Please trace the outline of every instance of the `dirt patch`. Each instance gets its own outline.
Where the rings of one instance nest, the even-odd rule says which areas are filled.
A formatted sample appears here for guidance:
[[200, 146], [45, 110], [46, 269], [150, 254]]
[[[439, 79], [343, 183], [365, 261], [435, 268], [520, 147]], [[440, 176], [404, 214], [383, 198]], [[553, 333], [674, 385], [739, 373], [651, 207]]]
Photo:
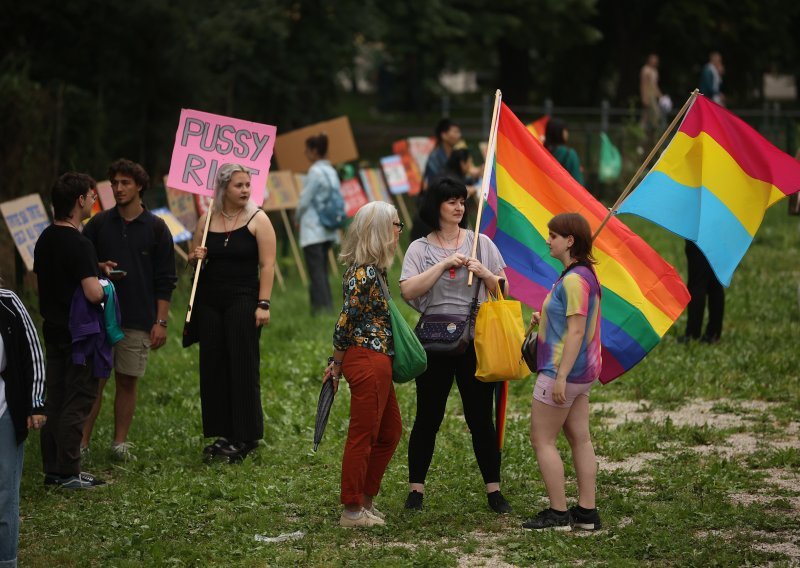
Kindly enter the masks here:
[[[785, 555], [791, 560], [792, 564], [796, 564], [800, 559], [800, 529], [793, 531], [781, 531], [775, 532], [753, 531], [750, 535], [762, 542], [753, 542], [752, 547], [757, 550]], [[762, 539], [772, 541], [763, 543]]]
[[[612, 428], [616, 427], [627, 422], [639, 422], [649, 419], [657, 423], [663, 422], [668, 418], [677, 426], [701, 426], [705, 425], [719, 429], [738, 428], [751, 422], [745, 418], [747, 414], [755, 412], [767, 412], [778, 404], [761, 401], [735, 401], [723, 399], [719, 400], [705, 400], [691, 403], [675, 410], [653, 409], [649, 401], [643, 400], [638, 402], [626, 401], [613, 401], [594, 404], [594, 412], [599, 414], [602, 422]], [[741, 411], [739, 413], [733, 412], [714, 412], [711, 408], [725, 406]]]
[[[499, 552], [492, 550], [482, 554], [478, 553], [472, 553], [463, 555], [457, 559], [457, 565], [461, 568], [488, 567], [495, 568], [515, 568], [515, 565], [510, 564], [502, 560]], [[488, 556], [485, 554], [491, 554]]]
[[663, 457], [661, 453], [647, 452], [641, 452], [621, 461], [611, 461], [601, 456], [596, 456], [598, 466], [601, 471], [613, 472], [636, 473], [642, 470], [647, 464], [647, 462]]

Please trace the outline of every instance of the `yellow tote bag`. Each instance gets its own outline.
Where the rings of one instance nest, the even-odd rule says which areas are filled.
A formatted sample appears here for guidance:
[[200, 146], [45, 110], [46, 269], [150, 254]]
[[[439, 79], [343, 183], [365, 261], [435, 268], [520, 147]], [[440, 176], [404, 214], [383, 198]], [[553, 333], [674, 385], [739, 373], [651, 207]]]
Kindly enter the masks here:
[[490, 293], [488, 300], [481, 305], [476, 318], [474, 342], [477, 356], [477, 364], [476, 377], [482, 382], [492, 382], [523, 379], [529, 375], [530, 371], [521, 356], [521, 347], [524, 340], [524, 328], [520, 301], [505, 300], [498, 285], [496, 298]]

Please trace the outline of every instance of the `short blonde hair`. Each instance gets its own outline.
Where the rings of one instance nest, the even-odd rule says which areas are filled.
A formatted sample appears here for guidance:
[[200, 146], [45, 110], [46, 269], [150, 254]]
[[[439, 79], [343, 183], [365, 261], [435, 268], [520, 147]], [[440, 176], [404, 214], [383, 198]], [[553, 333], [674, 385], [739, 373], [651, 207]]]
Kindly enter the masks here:
[[393, 224], [397, 215], [397, 211], [393, 205], [380, 201], [375, 201], [363, 206], [356, 214], [346, 234], [339, 257], [341, 262], [346, 265], [374, 265], [380, 269], [387, 269], [392, 263], [395, 246]]

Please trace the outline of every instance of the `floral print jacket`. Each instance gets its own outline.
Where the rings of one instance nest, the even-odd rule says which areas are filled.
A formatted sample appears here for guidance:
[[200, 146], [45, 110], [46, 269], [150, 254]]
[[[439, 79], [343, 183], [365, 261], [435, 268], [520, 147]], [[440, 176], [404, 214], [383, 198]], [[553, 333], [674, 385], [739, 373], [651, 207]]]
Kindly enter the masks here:
[[377, 267], [370, 265], [354, 265], [348, 268], [343, 277], [343, 289], [344, 303], [334, 331], [333, 344], [336, 350], [344, 351], [351, 346], [359, 346], [392, 356], [394, 352], [390, 315], [387, 299], [383, 295], [378, 277], [379, 273]]

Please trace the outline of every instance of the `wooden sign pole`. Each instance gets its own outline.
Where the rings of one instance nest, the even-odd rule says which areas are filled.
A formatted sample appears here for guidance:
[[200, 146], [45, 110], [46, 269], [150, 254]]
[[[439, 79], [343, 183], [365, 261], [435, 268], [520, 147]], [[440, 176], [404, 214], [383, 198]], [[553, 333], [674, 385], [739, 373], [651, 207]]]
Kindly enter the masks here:
[[[200, 274], [201, 272], [203, 264], [199, 259], [195, 267], [195, 272], [185, 321], [187, 324], [191, 321], [193, 305], [195, 297]], [[213, 211], [213, 199], [209, 201], [203, 233], [200, 246], [205, 247], [208, 232]]]
[[299, 251], [298, 245], [295, 238], [291, 224], [285, 209], [281, 209], [280, 212], [283, 223], [288, 237], [290, 241], [290, 244], [297, 268], [302, 282], [304, 286], [308, 286], [308, 280], [302, 261]]

